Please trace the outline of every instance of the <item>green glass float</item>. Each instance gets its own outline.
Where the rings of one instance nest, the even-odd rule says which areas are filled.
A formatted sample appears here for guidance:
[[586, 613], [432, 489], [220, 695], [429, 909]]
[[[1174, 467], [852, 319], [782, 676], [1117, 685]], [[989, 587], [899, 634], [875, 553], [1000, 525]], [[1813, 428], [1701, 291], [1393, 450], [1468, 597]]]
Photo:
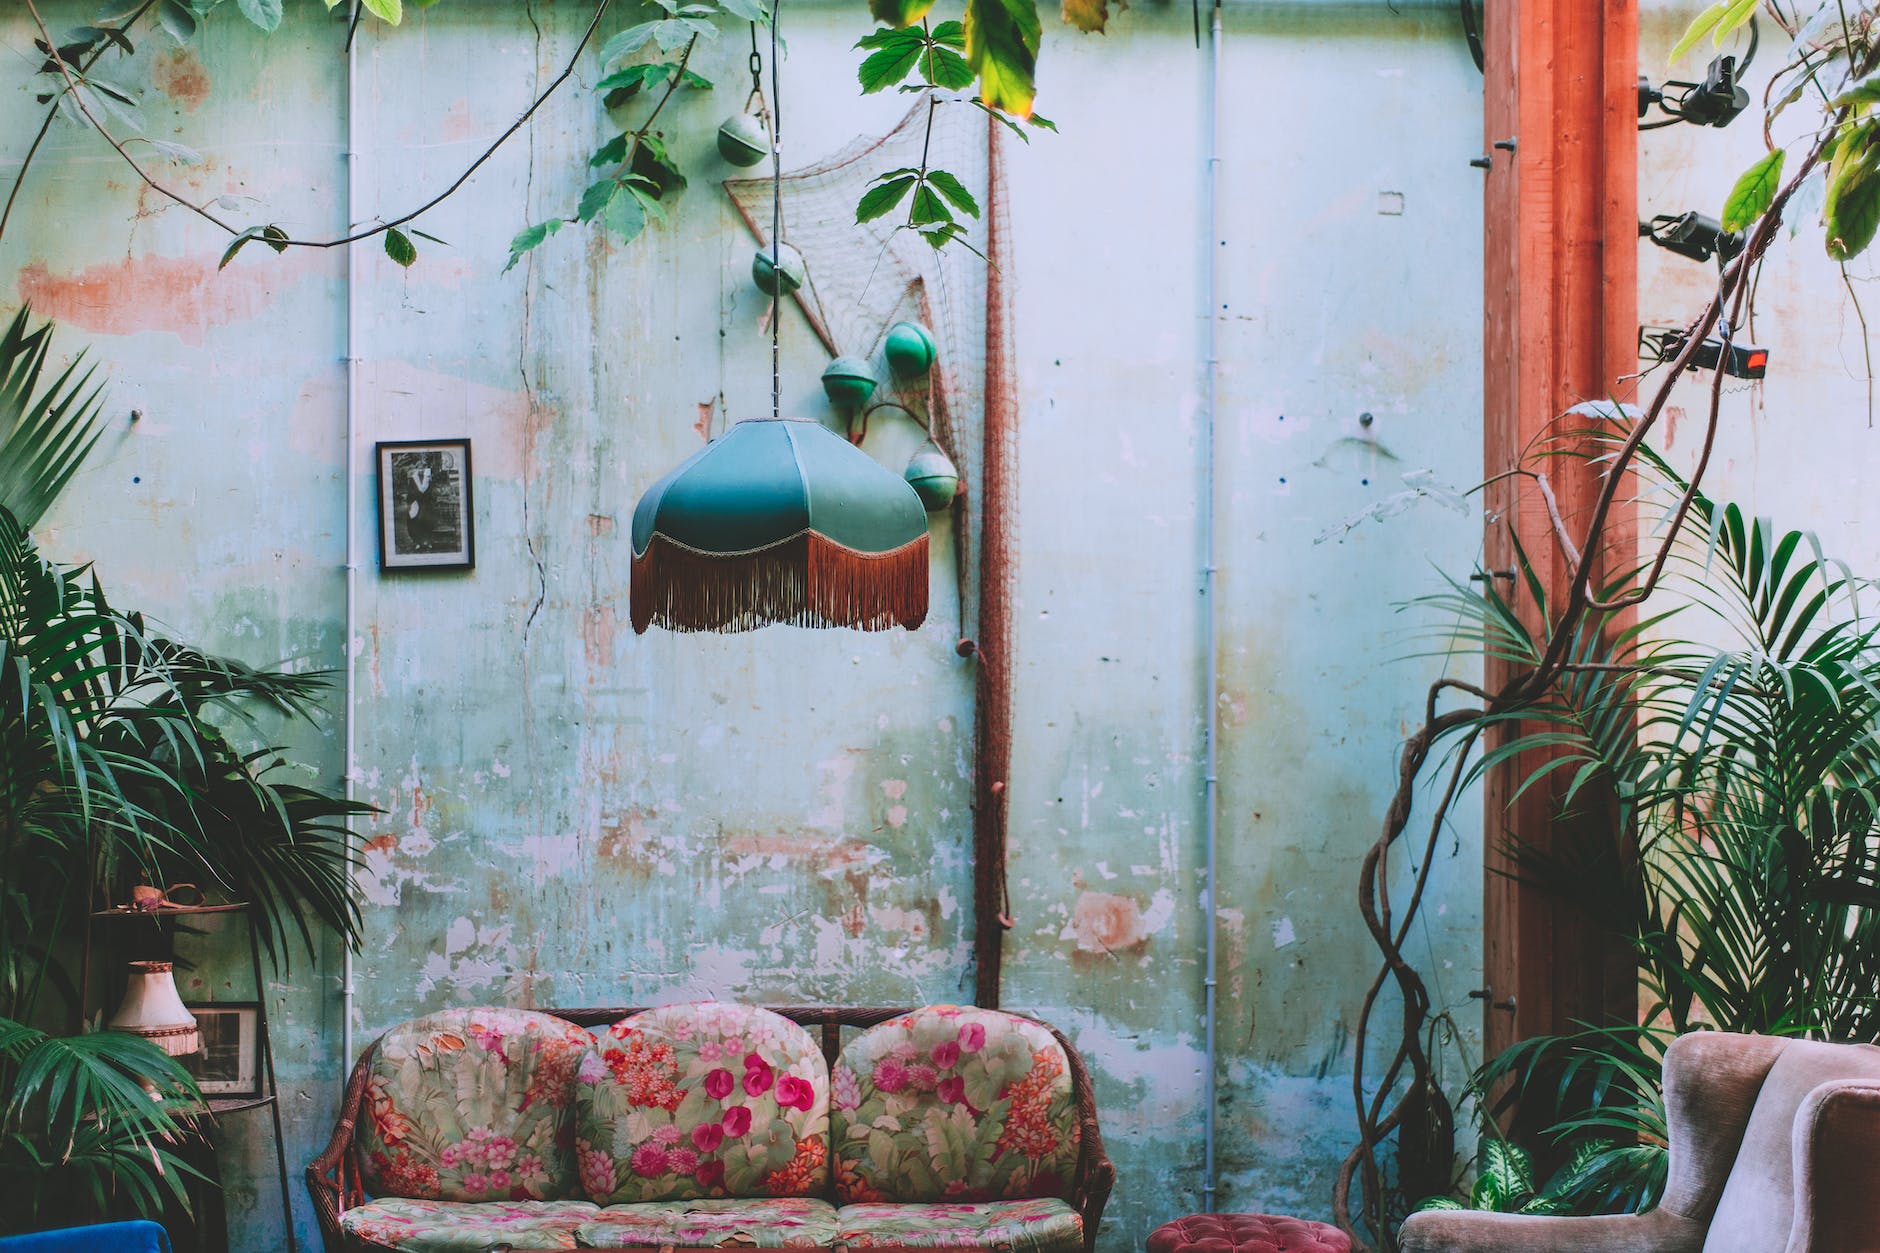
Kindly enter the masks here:
[[905, 469], [904, 478], [919, 496], [927, 511], [936, 512], [946, 509], [953, 501], [958, 491], [959, 477], [958, 469], [946, 454], [933, 440], [929, 439], [916, 451]]
[[868, 401], [876, 389], [877, 380], [868, 362], [852, 356], [839, 356], [826, 367], [821, 376], [822, 385], [832, 404], [839, 409], [848, 410], [857, 409]]
[[917, 323], [902, 321], [894, 324], [889, 328], [884, 347], [884, 353], [891, 371], [897, 378], [910, 379], [923, 375], [931, 369], [936, 357], [935, 341], [928, 329]]
[[800, 253], [788, 243], [783, 243], [775, 260], [770, 247], [760, 248], [753, 258], [751, 273], [754, 282], [760, 290], [774, 297], [791, 295], [801, 287], [806, 277], [806, 265]]
[[630, 616], [636, 634], [655, 624], [676, 631], [738, 632], [776, 623], [875, 630], [919, 628], [928, 610], [928, 525], [921, 499], [909, 483], [816, 421], [775, 417], [741, 421], [651, 487], [633, 511]]
[[751, 114], [741, 112], [722, 123], [717, 133], [717, 147], [724, 160], [735, 166], [750, 167], [762, 162], [770, 153], [769, 136], [761, 118]]

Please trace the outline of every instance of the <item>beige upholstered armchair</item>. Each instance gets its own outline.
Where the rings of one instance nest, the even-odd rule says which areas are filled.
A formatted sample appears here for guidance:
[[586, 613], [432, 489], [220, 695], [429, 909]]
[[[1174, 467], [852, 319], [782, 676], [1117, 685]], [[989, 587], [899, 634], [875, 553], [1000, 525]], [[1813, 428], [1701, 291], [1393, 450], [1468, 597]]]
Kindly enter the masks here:
[[1832, 1044], [1701, 1031], [1675, 1040], [1665, 1058], [1665, 1095], [1670, 1137], [1669, 1180], [1659, 1207], [1638, 1215], [1556, 1218], [1442, 1210], [1414, 1215], [1401, 1230], [1404, 1253], [1880, 1253], [1880, 1046]]

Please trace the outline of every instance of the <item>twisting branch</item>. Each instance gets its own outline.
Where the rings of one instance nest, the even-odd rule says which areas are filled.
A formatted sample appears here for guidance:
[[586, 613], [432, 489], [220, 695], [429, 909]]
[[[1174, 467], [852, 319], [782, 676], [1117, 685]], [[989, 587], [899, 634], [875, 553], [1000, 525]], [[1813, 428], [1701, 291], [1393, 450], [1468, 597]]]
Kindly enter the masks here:
[[[1432, 1069], [1421, 1038], [1431, 1010], [1428, 989], [1401, 949], [1422, 901], [1431, 860], [1459, 788], [1471, 749], [1490, 721], [1502, 721], [1538, 704], [1564, 675], [1596, 669], [1570, 659], [1571, 644], [1588, 613], [1611, 613], [1639, 605], [1655, 593], [1697, 498], [1720, 424], [1722, 369], [1712, 378], [1701, 450], [1665, 532], [1637, 584], [1608, 600], [1593, 591], [1592, 579], [1598, 556], [1606, 550], [1608, 520], [1629, 472], [1703, 340], [1722, 324], [1726, 339], [1753, 299], [1752, 275], [1772, 243], [1786, 207], [1799, 186], [1821, 162], [1847, 112], [1842, 109], [1817, 138], [1807, 156], [1758, 221], [1741, 252], [1721, 273], [1716, 293], [1687, 332], [1683, 346], [1609, 464], [1581, 543], [1573, 543], [1546, 475], [1523, 469], [1514, 473], [1534, 478], [1570, 575], [1568, 597], [1543, 629], [1545, 645], [1535, 663], [1492, 693], [1455, 679], [1441, 678], [1428, 689], [1424, 725], [1406, 740], [1399, 756], [1398, 781], [1379, 836], [1362, 862], [1358, 906], [1384, 960], [1362, 1003], [1357, 1028], [1352, 1092], [1361, 1138], [1342, 1165], [1333, 1194], [1334, 1217], [1363, 1249], [1352, 1206], [1353, 1183], [1361, 1184], [1365, 1223], [1386, 1250], [1395, 1247], [1394, 1234], [1386, 1229], [1379, 1147], [1406, 1122], [1427, 1089]], [[1463, 736], [1447, 786], [1436, 803], [1415, 882], [1400, 918], [1394, 918], [1388, 888], [1390, 854], [1407, 830], [1423, 768], [1436, 743], [1459, 731]], [[1367, 1031], [1383, 989], [1394, 983], [1402, 1003], [1402, 1034], [1369, 1097], [1364, 1079]], [[1481, 701], [1479, 708], [1437, 711], [1443, 692], [1463, 690]], [[1857, 65], [1857, 74], [1872, 72], [1879, 49]]]
[[[271, 235], [265, 241], [278, 250], [290, 247], [327, 249], [370, 239], [415, 220], [457, 192], [506, 142], [514, 136], [573, 74], [613, 0], [598, 0], [594, 13], [564, 68], [502, 134], [479, 154], [443, 191], [409, 212], [387, 221], [334, 239], [317, 240]], [[61, 55], [35, 0], [25, 0], [26, 8], [51, 50], [50, 56], [81, 114], [147, 187], [234, 237], [245, 232], [154, 178], [91, 110], [81, 89], [83, 69], [76, 75]]]

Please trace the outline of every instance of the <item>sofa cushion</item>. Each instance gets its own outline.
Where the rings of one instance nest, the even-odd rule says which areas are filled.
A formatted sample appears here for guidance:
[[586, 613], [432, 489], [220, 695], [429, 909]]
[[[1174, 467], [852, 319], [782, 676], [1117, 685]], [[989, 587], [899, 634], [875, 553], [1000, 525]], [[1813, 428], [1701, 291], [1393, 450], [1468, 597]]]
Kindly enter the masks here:
[[576, 1195], [571, 1137], [573, 1075], [592, 1041], [588, 1033], [562, 1019], [541, 1013], [497, 1008], [476, 1008], [438, 1012], [394, 1027], [379, 1041], [370, 1066], [364, 1116], [355, 1141], [366, 1190], [374, 1196], [458, 1201], [548, 1199]]
[[1797, 1111], [1812, 1090], [1831, 1079], [1880, 1079], [1880, 1047], [1789, 1040], [1772, 1063], [1758, 1095], [1705, 1240], [1704, 1253], [1763, 1253], [1788, 1246], [1794, 1214], [1793, 1139]]
[[579, 1068], [576, 1090], [576, 1147], [581, 1185], [591, 1199], [606, 1204], [688, 1200], [703, 1197], [810, 1196], [822, 1191], [828, 1174], [828, 1071], [821, 1051], [806, 1029], [771, 1011], [729, 1003], [705, 1002], [662, 1007], [629, 1017], [603, 1030]]
[[842, 1202], [984, 1201], [1068, 1196], [1077, 1160], [1080, 1130], [1067, 1057], [1050, 1030], [1032, 1020], [995, 1011], [934, 1005], [882, 1023], [852, 1040], [838, 1059], [832, 1081], [837, 1190]]
[[392, 1198], [368, 1202], [341, 1214], [340, 1227], [349, 1237], [369, 1247], [398, 1250], [402, 1253], [483, 1253], [494, 1245], [505, 1244], [518, 1251], [578, 1249], [577, 1230], [599, 1212], [593, 1204], [575, 1201], [470, 1203], [451, 1201]]
[[582, 1248], [625, 1248], [649, 1246], [729, 1247], [832, 1247], [836, 1231], [836, 1210], [822, 1199], [793, 1197], [769, 1199], [728, 1199], [646, 1203], [608, 1206], [576, 1230]]
[[947, 1247], [970, 1246], [1021, 1253], [1081, 1253], [1084, 1242], [1080, 1217], [1066, 1202], [1052, 1197], [987, 1203], [866, 1203], [843, 1206], [837, 1213], [837, 1242], [851, 1248], [885, 1245], [917, 1247]]

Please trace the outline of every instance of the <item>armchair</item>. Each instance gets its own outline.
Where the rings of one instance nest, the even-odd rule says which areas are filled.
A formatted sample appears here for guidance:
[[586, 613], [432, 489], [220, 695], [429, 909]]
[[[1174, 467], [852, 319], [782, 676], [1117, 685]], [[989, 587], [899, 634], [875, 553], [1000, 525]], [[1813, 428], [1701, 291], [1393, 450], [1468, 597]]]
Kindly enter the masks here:
[[1670, 1143], [1669, 1179], [1659, 1207], [1638, 1215], [1560, 1218], [1437, 1210], [1413, 1215], [1400, 1232], [1403, 1253], [1880, 1253], [1880, 1047], [1698, 1031], [1674, 1040], [1665, 1057], [1665, 1097]]

